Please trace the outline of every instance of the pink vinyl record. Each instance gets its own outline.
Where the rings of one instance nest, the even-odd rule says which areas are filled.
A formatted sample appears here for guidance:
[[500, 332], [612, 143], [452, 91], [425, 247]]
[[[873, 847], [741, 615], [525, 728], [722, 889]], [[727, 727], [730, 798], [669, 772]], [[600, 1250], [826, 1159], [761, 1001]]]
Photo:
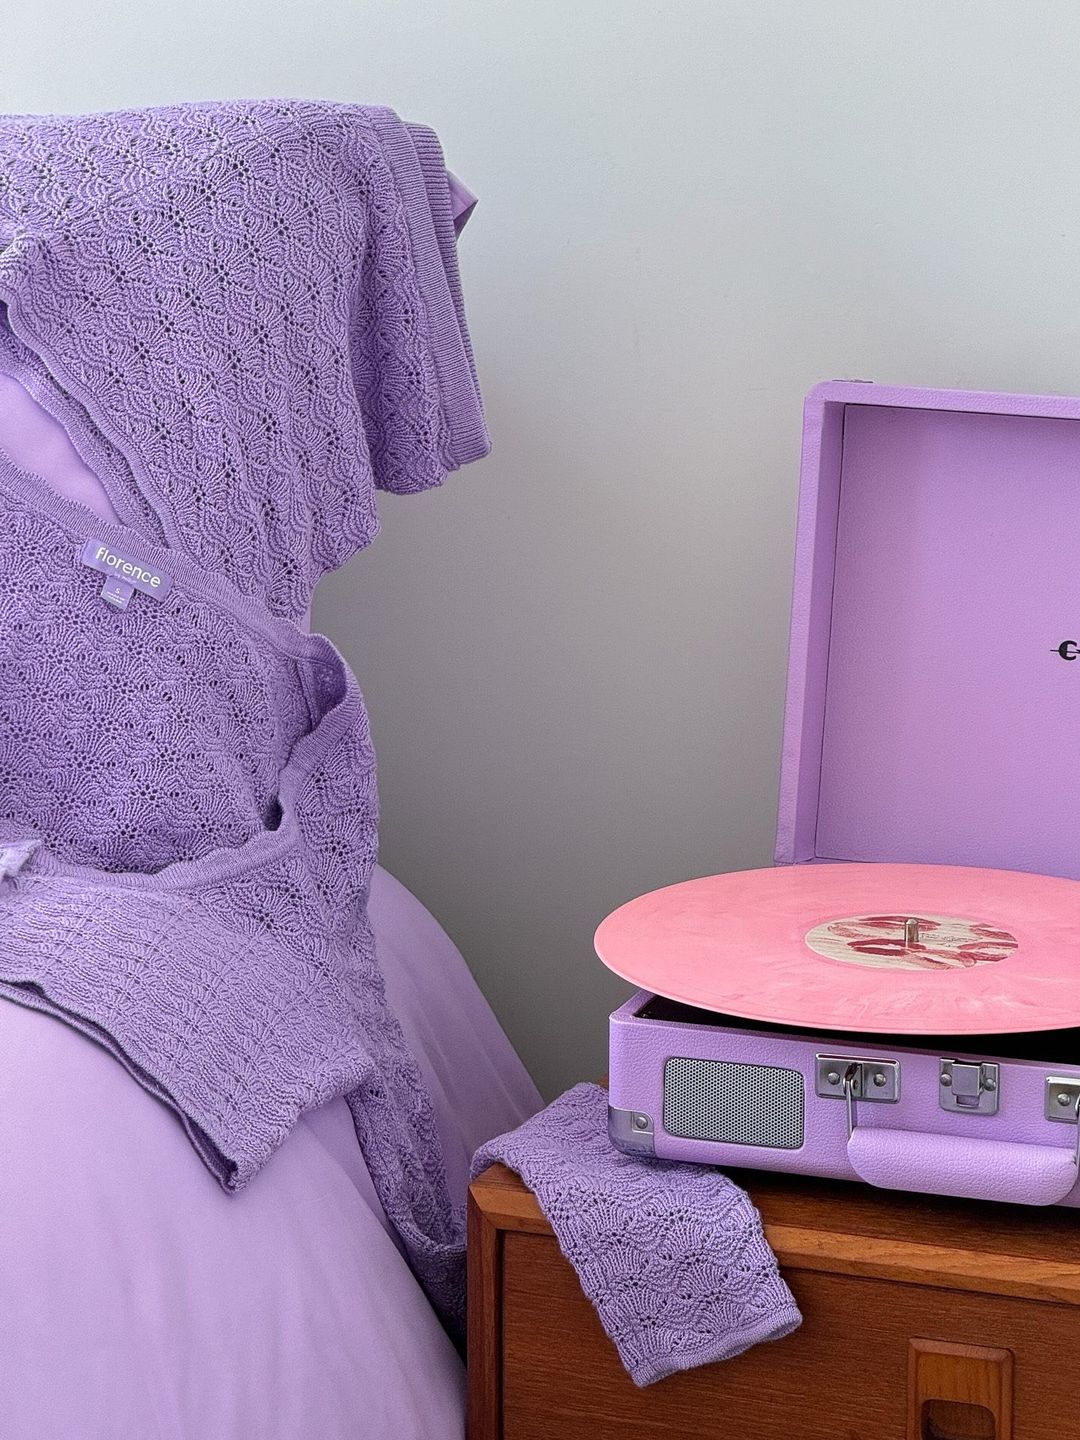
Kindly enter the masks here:
[[689, 1005], [742, 1018], [813, 1029], [912, 1034], [986, 1034], [1080, 1027], [1080, 881], [1009, 871], [930, 865], [851, 863], [742, 871], [685, 882], [646, 894], [620, 907], [601, 924], [594, 939], [598, 956], [611, 970], [640, 987]]

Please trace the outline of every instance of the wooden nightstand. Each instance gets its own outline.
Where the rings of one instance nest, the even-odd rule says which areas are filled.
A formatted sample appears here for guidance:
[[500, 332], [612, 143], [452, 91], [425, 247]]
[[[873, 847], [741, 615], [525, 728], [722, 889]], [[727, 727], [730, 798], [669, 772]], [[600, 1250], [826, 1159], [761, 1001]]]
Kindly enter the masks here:
[[1080, 1215], [889, 1194], [864, 1187], [744, 1172], [736, 1177], [749, 1189], [804, 1316], [803, 1328], [783, 1341], [759, 1347], [734, 1360], [672, 1377], [642, 1391], [630, 1382], [530, 1192], [512, 1172], [494, 1165], [471, 1186], [469, 1220], [469, 1440], [785, 1440], [1080, 1440]]

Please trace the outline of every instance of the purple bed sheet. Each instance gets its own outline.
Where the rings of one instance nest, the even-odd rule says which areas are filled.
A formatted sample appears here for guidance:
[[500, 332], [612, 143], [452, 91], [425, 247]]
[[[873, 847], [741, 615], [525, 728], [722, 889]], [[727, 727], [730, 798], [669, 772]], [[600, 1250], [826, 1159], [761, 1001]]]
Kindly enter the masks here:
[[[103, 1049], [57, 1020], [0, 1000], [0, 1425], [3, 1440], [253, 1440], [383, 1440], [452, 1440], [463, 1433], [464, 1368], [395, 1244], [363, 1161], [343, 1099], [309, 1113], [260, 1175], [238, 1196], [227, 1196], [195, 1158], [176, 1118], [138, 1086]], [[538, 1095], [453, 944], [425, 908], [385, 871], [375, 871], [370, 911], [388, 992], [432, 1090], [455, 1198], [463, 1202], [469, 1158], [480, 1143], [518, 1124], [541, 1105]]]

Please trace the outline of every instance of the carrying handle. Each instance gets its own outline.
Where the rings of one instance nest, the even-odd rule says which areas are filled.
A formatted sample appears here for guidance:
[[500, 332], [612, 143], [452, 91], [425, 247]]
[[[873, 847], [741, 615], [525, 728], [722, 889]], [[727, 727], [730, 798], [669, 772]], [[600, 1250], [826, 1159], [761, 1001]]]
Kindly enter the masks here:
[[1066, 1198], [1077, 1184], [1078, 1173], [1072, 1149], [951, 1135], [947, 1136], [888, 1128], [853, 1128], [846, 1149], [852, 1168], [861, 1179], [880, 1188], [910, 1190], [924, 1193], [1034, 1205], [1052, 1205]]
[[966, 1136], [948, 1136], [896, 1128], [858, 1129], [854, 1089], [859, 1066], [853, 1062], [844, 1073], [843, 1086], [847, 1112], [848, 1158], [856, 1174], [866, 1182], [881, 1188], [1039, 1206], [1057, 1204], [1072, 1192], [1080, 1178], [1080, 1092], [1076, 1102], [1077, 1131], [1074, 1149], [1009, 1142]]

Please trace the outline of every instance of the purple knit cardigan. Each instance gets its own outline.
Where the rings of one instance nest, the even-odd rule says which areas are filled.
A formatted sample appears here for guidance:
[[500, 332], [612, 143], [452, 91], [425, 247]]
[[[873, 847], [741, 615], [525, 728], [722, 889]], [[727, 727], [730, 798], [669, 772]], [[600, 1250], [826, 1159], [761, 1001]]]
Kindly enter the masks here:
[[[122, 526], [109, 526], [0, 456], [0, 994], [63, 1018], [108, 1047], [142, 1085], [176, 1111], [200, 1156], [226, 1188], [237, 1189], [258, 1172], [304, 1110], [344, 1092], [379, 1196], [431, 1298], [453, 1325], [463, 1306], [461, 1220], [449, 1202], [430, 1101], [384, 994], [365, 910], [376, 850], [377, 798], [368, 723], [357, 684], [330, 642], [298, 629], [316, 581], [375, 535], [374, 489], [422, 490], [489, 446], [461, 307], [448, 184], [435, 136], [380, 109], [271, 100], [200, 105], [81, 118], [0, 118], [0, 365], [60, 421], [107, 491]], [[159, 579], [108, 604], [89, 552]]]

